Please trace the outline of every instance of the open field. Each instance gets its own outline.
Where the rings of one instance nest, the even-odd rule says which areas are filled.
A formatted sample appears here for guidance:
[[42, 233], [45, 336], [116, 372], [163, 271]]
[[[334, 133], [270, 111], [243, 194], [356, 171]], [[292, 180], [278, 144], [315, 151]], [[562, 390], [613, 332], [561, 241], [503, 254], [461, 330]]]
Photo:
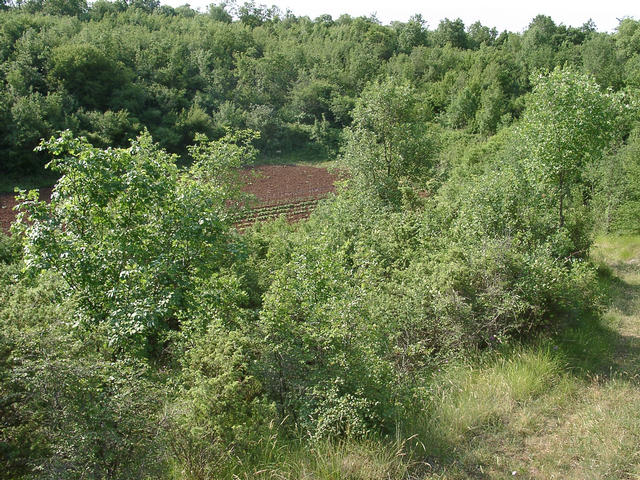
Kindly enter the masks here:
[[[315, 207], [319, 199], [324, 198], [335, 189], [334, 183], [338, 180], [338, 176], [329, 172], [326, 168], [302, 165], [266, 165], [248, 169], [244, 178], [245, 184], [243, 191], [255, 196], [256, 204], [249, 215], [237, 224], [241, 229], [257, 221], [262, 221], [285, 214], [289, 220], [298, 220], [302, 218], [306, 218]], [[16, 203], [13, 193], [0, 194], [0, 228], [6, 233], [15, 217], [14, 207]], [[52, 188], [43, 188], [41, 192], [41, 198], [50, 198]]]
[[257, 203], [248, 216], [238, 223], [239, 228], [243, 228], [257, 221], [267, 220], [284, 214], [290, 220], [298, 220], [307, 217], [315, 207], [318, 201], [335, 190], [335, 182], [339, 179], [338, 175], [330, 173], [326, 168], [302, 165], [265, 165], [250, 169], [248, 174], [245, 178], [245, 192], [255, 196]]

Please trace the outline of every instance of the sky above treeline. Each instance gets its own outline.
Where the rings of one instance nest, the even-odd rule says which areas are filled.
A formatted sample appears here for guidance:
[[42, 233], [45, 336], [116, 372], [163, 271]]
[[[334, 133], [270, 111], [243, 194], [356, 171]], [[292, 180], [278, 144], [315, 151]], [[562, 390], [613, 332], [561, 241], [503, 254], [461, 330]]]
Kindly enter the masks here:
[[[638, 19], [640, 15], [640, 0], [585, 0], [581, 1], [547, 0], [524, 1], [504, 0], [439, 0], [435, 1], [401, 0], [355, 0], [351, 1], [329, 0], [310, 1], [306, 0], [276, 0], [272, 1], [256, 0], [256, 4], [276, 5], [284, 12], [288, 9], [298, 16], [308, 16], [313, 19], [323, 14], [329, 14], [335, 19], [344, 13], [354, 16], [369, 16], [373, 14], [385, 25], [395, 21], [407, 21], [412, 14], [420, 13], [427, 22], [430, 29], [436, 28], [440, 20], [461, 18], [467, 26], [478, 20], [484, 25], [514, 32], [522, 32], [537, 14], [549, 15], [557, 24], [563, 23], [568, 26], [579, 27], [590, 19], [594, 21], [598, 30], [612, 32], [617, 27], [619, 20], [626, 16]], [[162, 2], [175, 7], [189, 3], [192, 8], [204, 11], [210, 3], [222, 3], [214, 0], [162, 0]], [[245, 0], [237, 0], [237, 4], [242, 4]]]

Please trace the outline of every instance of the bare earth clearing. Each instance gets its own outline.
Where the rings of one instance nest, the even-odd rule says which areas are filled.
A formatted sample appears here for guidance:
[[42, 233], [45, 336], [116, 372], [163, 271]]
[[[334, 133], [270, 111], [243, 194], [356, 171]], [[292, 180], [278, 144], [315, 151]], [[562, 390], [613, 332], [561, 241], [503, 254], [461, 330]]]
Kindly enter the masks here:
[[338, 175], [329, 173], [326, 168], [296, 165], [269, 165], [248, 169], [245, 179], [244, 191], [256, 196], [257, 205], [245, 219], [238, 224], [239, 229], [245, 227], [255, 222], [277, 217], [284, 214], [292, 221], [307, 217], [315, 207], [318, 201], [335, 190], [334, 183], [339, 179]]
[[[239, 227], [246, 227], [254, 222], [276, 217], [284, 214], [291, 221], [307, 217], [319, 201], [335, 190], [334, 183], [338, 179], [337, 175], [329, 173], [326, 168], [309, 166], [293, 165], [270, 165], [247, 169], [244, 179], [245, 183], [244, 191], [256, 196], [257, 204], [248, 217], [239, 223]], [[16, 202], [13, 194], [3, 192], [0, 196], [0, 228], [6, 233], [15, 217], [14, 207]], [[51, 199], [51, 188], [41, 189], [41, 198]]]

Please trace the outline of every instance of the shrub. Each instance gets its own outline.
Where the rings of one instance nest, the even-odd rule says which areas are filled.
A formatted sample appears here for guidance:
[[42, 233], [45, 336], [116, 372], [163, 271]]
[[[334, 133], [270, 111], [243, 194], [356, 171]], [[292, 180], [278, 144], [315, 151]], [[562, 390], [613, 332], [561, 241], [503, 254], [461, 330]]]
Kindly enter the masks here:
[[165, 387], [161, 378], [144, 365], [133, 360], [115, 361], [98, 353], [96, 347], [102, 343], [100, 331], [93, 331], [89, 341], [83, 338], [75, 327], [74, 302], [63, 299], [63, 280], [48, 271], [34, 280], [20, 277], [12, 266], [0, 266], [0, 406], [0, 459], [0, 478], [71, 478], [154, 478], [163, 470], [162, 449], [157, 439]]
[[68, 286], [68, 292], [77, 298], [80, 311], [85, 322], [109, 324], [109, 342], [115, 349], [142, 352], [155, 357], [160, 353], [163, 332], [177, 328], [179, 318], [189, 309], [187, 293], [201, 280], [232, 263], [239, 249], [229, 229], [240, 198], [237, 169], [252, 158], [251, 134], [229, 135], [218, 141], [207, 143], [202, 136], [190, 150], [195, 162], [187, 171], [177, 169], [175, 158], [153, 144], [148, 134], [142, 134], [129, 148], [100, 150], [66, 132], [59, 138], [43, 142], [41, 147], [56, 156], [49, 166], [63, 175], [54, 188], [50, 204], [37, 202], [37, 192], [21, 193], [22, 202], [15, 230], [24, 234], [26, 264], [33, 273], [48, 268], [61, 273]]
[[212, 322], [206, 334], [199, 338], [184, 360], [183, 388], [170, 410], [169, 439], [172, 455], [177, 467], [190, 478], [198, 479], [219, 478], [224, 471], [232, 471], [241, 464], [250, 464], [252, 455], [260, 458], [260, 450], [274, 432], [275, 408], [267, 398], [260, 380], [254, 375], [255, 363], [260, 354], [256, 344], [250, 337], [238, 330], [229, 331], [216, 322]]
[[20, 244], [18, 238], [9, 236], [0, 231], [0, 263], [8, 263], [8, 264], [17, 262], [20, 258], [21, 254]]
[[595, 202], [601, 228], [606, 231], [630, 234], [640, 233], [640, 187], [637, 181], [640, 176], [640, 131], [637, 126], [630, 136], [626, 144], [617, 152], [605, 158], [598, 166], [595, 172], [596, 181]]

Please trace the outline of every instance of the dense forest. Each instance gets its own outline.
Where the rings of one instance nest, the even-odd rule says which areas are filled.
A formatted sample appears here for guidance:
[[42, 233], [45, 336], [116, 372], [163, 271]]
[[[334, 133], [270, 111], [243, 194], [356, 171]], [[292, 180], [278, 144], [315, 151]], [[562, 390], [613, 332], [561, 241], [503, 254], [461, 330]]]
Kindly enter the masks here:
[[[408, 478], [481, 478], [483, 461], [461, 459], [465, 441], [504, 422], [494, 414], [483, 415], [478, 428], [466, 424], [452, 378], [467, 362], [516, 352], [535, 373], [527, 377], [509, 360], [491, 370], [494, 381], [503, 371], [513, 406], [541, 395], [556, 373], [533, 369], [556, 354], [558, 371], [586, 350], [575, 347], [598, 335], [574, 336], [563, 351], [560, 340], [603, 315], [611, 274], [590, 255], [597, 235], [640, 234], [640, 21], [624, 17], [614, 33], [599, 33], [593, 23], [568, 28], [541, 14], [521, 33], [504, 32], [479, 24], [445, 19], [432, 29], [420, 15], [384, 26], [373, 17], [305, 18], [253, 3], [212, 4], [206, 13], [144, 1], [28, 0], [17, 4], [0, 0], [0, 172], [19, 178], [53, 172], [56, 182], [50, 203], [39, 200], [37, 191], [19, 191], [18, 216], [10, 235], [0, 234], [0, 478], [13, 479]], [[251, 202], [241, 189], [240, 169], [257, 161], [287, 155], [333, 160], [342, 177], [337, 193], [319, 204], [309, 219], [292, 224], [283, 219], [257, 224], [239, 233], [234, 225]], [[532, 360], [522, 352], [531, 345], [552, 345]], [[474, 384], [488, 404], [501, 401]]]
[[205, 15], [185, 6], [176, 9], [151, 2], [94, 2], [89, 9], [82, 1], [33, 1], [14, 7], [6, 4], [0, 14], [0, 94], [0, 169], [4, 172], [42, 167], [47, 156], [32, 152], [40, 140], [66, 128], [87, 138], [95, 146], [123, 146], [145, 128], [161, 147], [184, 156], [196, 133], [219, 139], [227, 128], [248, 128], [262, 133], [256, 146], [263, 152], [309, 149], [336, 151], [343, 128], [352, 125], [354, 105], [367, 85], [379, 78], [390, 77], [412, 88], [421, 105], [420, 120], [471, 134], [490, 135], [521, 117], [526, 94], [532, 90], [531, 74], [567, 65], [592, 77], [599, 85], [616, 91], [640, 86], [640, 31], [636, 20], [622, 19], [616, 34], [599, 33], [592, 23], [578, 28], [556, 25], [550, 17], [538, 15], [523, 34], [501, 32], [477, 23], [467, 27], [459, 20], [443, 20], [433, 31], [419, 14], [407, 22], [383, 26], [374, 18], [322, 17], [312, 20], [248, 3], [241, 7], [211, 6]]

